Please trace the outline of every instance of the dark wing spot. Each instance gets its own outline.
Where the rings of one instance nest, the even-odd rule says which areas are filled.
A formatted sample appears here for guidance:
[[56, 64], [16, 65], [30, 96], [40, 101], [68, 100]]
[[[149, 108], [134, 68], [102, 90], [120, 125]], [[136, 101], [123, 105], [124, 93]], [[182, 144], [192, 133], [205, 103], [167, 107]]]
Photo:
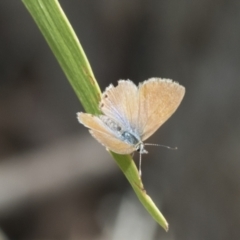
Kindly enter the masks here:
[[104, 93], [103, 98], [107, 99], [105, 98], [108, 98], [108, 96], [109, 95], [105, 94]]

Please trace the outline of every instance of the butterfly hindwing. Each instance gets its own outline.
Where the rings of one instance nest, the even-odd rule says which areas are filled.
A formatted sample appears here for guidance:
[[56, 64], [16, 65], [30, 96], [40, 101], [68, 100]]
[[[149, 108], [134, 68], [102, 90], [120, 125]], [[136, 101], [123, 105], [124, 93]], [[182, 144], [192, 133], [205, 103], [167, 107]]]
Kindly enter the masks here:
[[105, 115], [118, 122], [128, 130], [128, 131], [133, 130], [136, 125], [137, 120], [138, 116], [138, 89], [136, 85], [132, 81], [128, 80], [119, 80], [117, 86], [110, 85], [105, 91], [102, 96], [100, 107], [101, 110]]
[[152, 78], [139, 85], [139, 107], [138, 128], [141, 139], [143, 141], [150, 137], [176, 110], [181, 102], [185, 93], [185, 88], [177, 83], [171, 80], [167, 79], [156, 78]]

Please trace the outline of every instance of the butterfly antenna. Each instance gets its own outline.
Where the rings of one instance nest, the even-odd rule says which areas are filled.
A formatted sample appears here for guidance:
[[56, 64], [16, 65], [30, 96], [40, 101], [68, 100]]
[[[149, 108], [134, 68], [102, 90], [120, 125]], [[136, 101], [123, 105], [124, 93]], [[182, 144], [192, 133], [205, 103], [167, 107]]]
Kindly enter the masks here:
[[146, 143], [143, 145], [157, 146], [164, 147], [171, 150], [176, 150], [179, 148], [175, 147], [174, 148], [169, 146], [158, 144]]

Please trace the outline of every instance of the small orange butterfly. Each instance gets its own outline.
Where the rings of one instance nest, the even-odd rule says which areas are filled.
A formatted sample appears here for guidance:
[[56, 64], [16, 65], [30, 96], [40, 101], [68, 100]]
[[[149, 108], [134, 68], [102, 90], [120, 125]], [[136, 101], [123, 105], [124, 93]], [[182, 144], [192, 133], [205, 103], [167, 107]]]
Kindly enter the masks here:
[[141, 154], [147, 153], [144, 147], [144, 141], [150, 137], [177, 109], [183, 99], [185, 92], [185, 88], [177, 83], [169, 79], [151, 78], [136, 86], [131, 80], [119, 80], [117, 86], [115, 87], [111, 84], [102, 95], [99, 107], [103, 114], [98, 116], [81, 112], [77, 114], [79, 122], [89, 129], [92, 136], [109, 150], [119, 154], [129, 154], [135, 151], [140, 151], [140, 162], [141, 160]]

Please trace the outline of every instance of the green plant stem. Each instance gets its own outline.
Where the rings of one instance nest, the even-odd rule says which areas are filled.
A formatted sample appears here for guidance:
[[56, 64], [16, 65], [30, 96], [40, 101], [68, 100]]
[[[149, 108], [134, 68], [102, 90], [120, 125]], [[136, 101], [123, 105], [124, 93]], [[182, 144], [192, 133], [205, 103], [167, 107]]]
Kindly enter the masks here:
[[[101, 94], [100, 90], [89, 63], [80, 43], [69, 22], [57, 0], [23, 0], [24, 4], [30, 13], [49, 45], [75, 92], [86, 111], [93, 114], [99, 114], [100, 112], [98, 105]], [[111, 154], [131, 185], [140, 201], [155, 220], [167, 231], [168, 229], [168, 223], [149, 196], [147, 195], [140, 178], [135, 164], [129, 155], [121, 155], [111, 152]]]

